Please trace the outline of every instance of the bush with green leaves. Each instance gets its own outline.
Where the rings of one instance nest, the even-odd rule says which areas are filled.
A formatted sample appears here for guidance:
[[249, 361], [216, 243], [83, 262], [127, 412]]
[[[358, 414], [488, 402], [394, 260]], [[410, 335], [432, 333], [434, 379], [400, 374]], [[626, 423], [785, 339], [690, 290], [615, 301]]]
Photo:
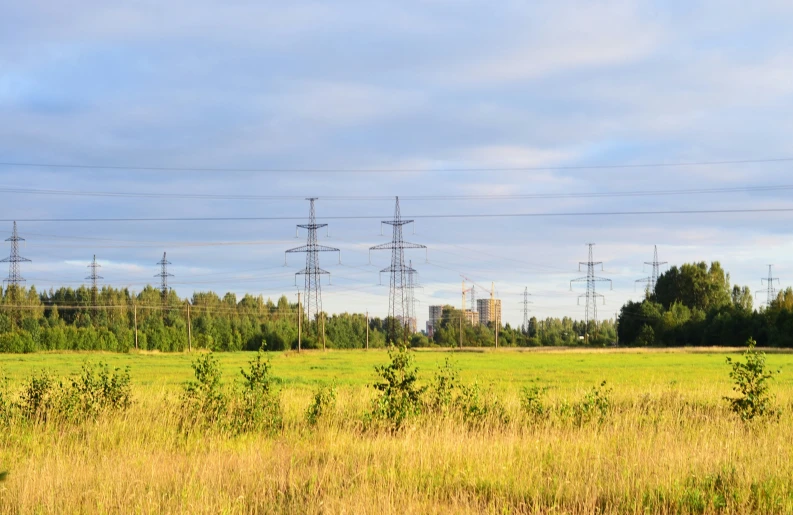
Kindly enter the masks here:
[[16, 407], [25, 419], [36, 422], [44, 422], [55, 419], [77, 422], [98, 418], [102, 413], [124, 411], [131, 405], [131, 391], [129, 369], [111, 368], [106, 364], [101, 362], [95, 365], [88, 363], [83, 365], [81, 374], [65, 382], [55, 379], [45, 371], [33, 376], [24, 384]]
[[337, 392], [335, 383], [318, 387], [313, 396], [312, 401], [307, 410], [305, 415], [307, 423], [311, 426], [316, 426], [319, 422], [335, 412]]
[[456, 407], [464, 420], [469, 424], [474, 425], [481, 425], [487, 422], [499, 424], [505, 424], [509, 422], [509, 415], [503, 405], [493, 394], [491, 390], [483, 390], [477, 382], [470, 385], [462, 385], [460, 389], [460, 396], [455, 400]]
[[4, 376], [0, 376], [0, 426], [9, 424], [12, 418], [12, 411], [13, 405], [8, 387], [8, 379]]
[[459, 371], [452, 361], [447, 357], [443, 365], [436, 371], [434, 379], [427, 391], [427, 407], [429, 411], [441, 414], [447, 414], [454, 409], [457, 393], [460, 389], [459, 376]]
[[58, 386], [50, 374], [43, 370], [40, 374], [31, 376], [23, 385], [17, 405], [22, 416], [29, 421], [38, 422], [45, 422], [53, 416], [57, 409], [59, 401], [58, 390]]
[[250, 361], [248, 370], [242, 369], [241, 373], [244, 379], [241, 389], [233, 399], [230, 424], [233, 432], [240, 433], [255, 431], [273, 431], [282, 427], [283, 417], [279, 395], [275, 388], [269, 361], [264, 360], [264, 355], [261, 348], [254, 359]]
[[104, 412], [125, 410], [131, 405], [131, 394], [129, 368], [121, 369], [117, 367], [111, 371], [109, 365], [101, 362], [96, 365], [84, 364], [80, 375], [72, 379], [70, 384], [61, 388], [61, 397], [60, 407], [62, 414], [68, 419], [76, 421], [95, 418]]
[[374, 401], [372, 410], [365, 415], [365, 423], [369, 425], [374, 422], [380, 422], [385, 423], [393, 429], [398, 429], [409, 419], [421, 413], [422, 397], [427, 388], [418, 386], [417, 369], [414, 365], [414, 359], [411, 353], [403, 344], [396, 348], [392, 348], [388, 351], [390, 362], [386, 365], [379, 365], [374, 368], [383, 381], [373, 385], [381, 393]]
[[530, 422], [537, 422], [541, 420], [547, 419], [551, 411], [543, 402], [543, 395], [546, 389], [538, 386], [528, 386], [523, 388], [520, 398], [521, 407], [524, 413]]
[[604, 379], [599, 386], [593, 387], [585, 393], [584, 398], [579, 402], [572, 406], [572, 415], [574, 420], [577, 425], [581, 425], [588, 422], [595, 421], [602, 422], [607, 416], [611, 408], [611, 403], [610, 396], [612, 389], [606, 387], [607, 382]]
[[769, 371], [766, 365], [765, 353], [755, 351], [756, 342], [751, 338], [747, 341], [747, 348], [743, 355], [746, 361], [742, 363], [727, 356], [726, 361], [733, 368], [729, 375], [734, 383], [733, 389], [740, 395], [736, 397], [725, 397], [731, 408], [743, 421], [747, 422], [759, 417], [777, 416], [779, 412], [772, 407], [772, 397], [769, 392], [768, 382], [776, 372]]
[[197, 424], [211, 425], [217, 422], [226, 410], [228, 400], [222, 389], [222, 376], [217, 359], [211, 352], [200, 355], [192, 364], [196, 381], [188, 382], [185, 386], [182, 395], [180, 412], [182, 417], [181, 424], [182, 429], [188, 429]]

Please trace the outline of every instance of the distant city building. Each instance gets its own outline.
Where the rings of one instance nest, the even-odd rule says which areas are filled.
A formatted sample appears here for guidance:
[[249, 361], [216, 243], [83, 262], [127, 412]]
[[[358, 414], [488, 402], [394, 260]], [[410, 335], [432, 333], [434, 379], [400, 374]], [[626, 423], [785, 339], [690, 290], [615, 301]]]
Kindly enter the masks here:
[[478, 311], [465, 310], [465, 321], [473, 326], [479, 325], [480, 319]]
[[443, 309], [443, 305], [436, 305], [434, 306], [429, 306], [429, 319], [426, 324], [426, 331], [429, 338], [433, 338], [435, 329], [442, 317]]
[[485, 299], [478, 299], [477, 303], [479, 318], [479, 323], [486, 325], [489, 323], [500, 323], [502, 319], [501, 306], [501, 299], [493, 299], [487, 298]]

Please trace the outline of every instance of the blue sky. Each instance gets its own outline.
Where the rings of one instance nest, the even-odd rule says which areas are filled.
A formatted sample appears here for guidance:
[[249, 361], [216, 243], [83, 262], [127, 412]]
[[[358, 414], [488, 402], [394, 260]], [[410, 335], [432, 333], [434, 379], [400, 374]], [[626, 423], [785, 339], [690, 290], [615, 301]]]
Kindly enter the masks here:
[[[306, 196], [318, 196], [318, 216], [391, 216], [392, 200], [333, 200], [331, 196], [403, 196], [403, 215], [613, 211], [793, 207], [788, 190], [641, 197], [421, 200], [416, 196], [584, 193], [792, 185], [789, 162], [657, 168], [574, 169], [462, 172], [449, 169], [522, 168], [757, 159], [793, 157], [793, 34], [788, 29], [793, 11], [791, 2], [486, 2], [482, 1], [370, 2], [138, 2], [121, 4], [88, 0], [76, 6], [55, 2], [5, 2], [0, 27], [0, 162], [195, 168], [408, 169], [411, 173], [272, 173], [72, 169], [0, 165], [0, 219], [232, 216], [307, 216]], [[460, 273], [497, 290], [504, 302], [506, 322], [521, 323], [523, 287], [532, 292], [532, 314], [583, 317], [569, 286], [590, 241], [614, 284], [600, 313], [614, 313], [625, 300], [640, 296], [633, 283], [650, 272], [642, 267], [658, 244], [661, 259], [673, 263], [720, 259], [735, 283], [759, 289], [768, 263], [775, 263], [783, 285], [793, 283], [788, 213], [599, 217], [419, 219], [406, 238], [429, 247], [429, 263], [421, 251], [409, 253], [424, 288], [417, 291], [420, 324], [430, 304], [460, 302]], [[19, 224], [26, 239], [24, 276], [38, 287], [81, 283], [92, 255], [96, 254], [107, 282], [140, 290], [158, 271], [155, 263], [167, 250], [179, 294], [210, 289], [277, 296], [296, 292], [293, 274], [302, 264], [295, 256], [284, 269], [284, 250], [301, 244], [290, 221]], [[331, 312], [350, 310], [386, 315], [388, 287], [378, 285], [378, 270], [388, 265], [388, 253], [373, 254], [370, 266], [367, 248], [385, 241], [376, 219], [330, 220], [330, 236], [320, 242], [341, 248], [342, 265], [333, 256], [322, 256], [322, 266], [334, 274], [323, 290], [324, 307]], [[24, 194], [10, 190], [24, 189], [86, 192], [290, 196], [296, 199], [224, 200]]]

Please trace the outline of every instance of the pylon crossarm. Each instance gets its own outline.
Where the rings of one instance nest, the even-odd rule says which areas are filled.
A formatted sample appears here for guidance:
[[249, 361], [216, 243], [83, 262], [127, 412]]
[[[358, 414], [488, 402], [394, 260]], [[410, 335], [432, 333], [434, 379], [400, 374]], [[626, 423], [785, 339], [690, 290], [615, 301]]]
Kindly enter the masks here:
[[317, 269], [311, 270], [304, 269], [295, 273], [295, 275], [304, 275], [315, 274], [326, 275], [324, 274], [330, 275], [330, 272], [320, 268], [315, 268]]
[[340, 249], [322, 245], [315, 245], [312, 250], [314, 250], [320, 252], [340, 252]]

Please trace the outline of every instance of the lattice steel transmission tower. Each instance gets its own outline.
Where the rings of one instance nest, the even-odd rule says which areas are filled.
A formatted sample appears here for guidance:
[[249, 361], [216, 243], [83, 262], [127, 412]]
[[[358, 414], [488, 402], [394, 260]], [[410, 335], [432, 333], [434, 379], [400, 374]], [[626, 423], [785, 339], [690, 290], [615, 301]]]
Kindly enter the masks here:
[[4, 259], [0, 262], [5, 262], [9, 263], [9, 275], [3, 282], [9, 286], [13, 286], [12, 295], [15, 295], [17, 287], [24, 286], [26, 280], [21, 276], [20, 267], [20, 263], [25, 262], [30, 262], [32, 261], [19, 255], [19, 242], [23, 242], [26, 240], [18, 236], [16, 220], [13, 224], [13, 232], [11, 237], [6, 239], [7, 242], [11, 242], [11, 253], [9, 257]]
[[98, 288], [97, 284], [98, 280], [105, 279], [97, 274], [97, 269], [102, 267], [96, 262], [96, 257], [94, 254], [92, 262], [88, 266], [91, 270], [90, 275], [84, 279], [90, 280], [92, 285], [92, 305], [96, 308], [97, 304]]
[[160, 290], [161, 288], [162, 301], [164, 305], [167, 303], [168, 293], [168, 277], [173, 277], [173, 274], [168, 273], [168, 267], [171, 263], [167, 260], [166, 255], [164, 251], [162, 260], [157, 263], [161, 266], [161, 272], [153, 277], [158, 277], [161, 279], [161, 283]]
[[652, 272], [650, 277], [636, 280], [636, 284], [642, 282], [647, 283], [646, 290], [649, 293], [654, 294], [657, 282], [660, 275], [660, 267], [668, 262], [660, 262], [658, 259], [657, 244], [654, 248], [654, 257], [652, 262], [644, 262], [644, 264], [652, 266]]
[[529, 331], [529, 318], [528, 314], [529, 312], [528, 305], [532, 302], [527, 299], [531, 294], [528, 293], [528, 289], [529, 288], [525, 287], [523, 295], [523, 321], [522, 330], [526, 335]]
[[596, 292], [596, 286], [597, 282], [607, 282], [612, 283], [611, 279], [599, 277], [595, 275], [595, 267], [599, 265], [603, 271], [603, 262], [594, 262], [593, 255], [593, 249], [594, 243], [587, 244], [589, 249], [587, 262], [579, 262], [579, 271], [581, 271], [581, 265], [587, 265], [587, 276], [574, 279], [570, 281], [570, 288], [572, 292], [572, 282], [586, 282], [587, 286], [586, 293], [578, 296], [578, 302], [580, 306], [580, 298], [585, 296], [586, 300], [585, 316], [586, 328], [585, 336], [588, 344], [588, 333], [589, 321], [592, 319], [597, 329], [597, 299], [602, 298], [605, 305], [605, 296]]
[[766, 294], [766, 306], [770, 307], [774, 300], [776, 300], [778, 295], [778, 290], [774, 286], [774, 280], [779, 284], [779, 278], [773, 277], [772, 270], [773, 265], [769, 263], [768, 268], [768, 278], [761, 279], [761, 284], [766, 283], [766, 290], [758, 290], [755, 294], [765, 292]]
[[416, 304], [415, 295], [415, 288], [418, 284], [415, 278], [419, 273], [412, 267], [412, 260], [410, 260], [408, 266], [409, 269], [408, 274], [407, 297], [407, 304], [408, 310], [406, 314], [407, 322], [410, 332], [414, 332], [417, 328], [417, 324], [415, 304]]
[[410, 266], [405, 264], [404, 253], [405, 249], [413, 249], [422, 248], [426, 249], [425, 245], [410, 243], [403, 240], [403, 227], [414, 220], [403, 220], [401, 216], [399, 197], [396, 196], [394, 219], [380, 222], [393, 227], [392, 242], [371, 247], [370, 250], [391, 250], [391, 265], [381, 270], [381, 273], [388, 272], [390, 276], [389, 309], [388, 315], [389, 317], [387, 338], [389, 342], [395, 343], [401, 332], [406, 345], [408, 334], [408, 323], [406, 319], [410, 311], [410, 298], [408, 284], [410, 274], [417, 272]]
[[[319, 252], [340, 252], [340, 249], [317, 244], [317, 229], [327, 227], [327, 224], [316, 224], [315, 203], [316, 197], [305, 199], [310, 202], [309, 219], [308, 224], [298, 224], [297, 228], [307, 229], [307, 241], [306, 245], [287, 250], [285, 256], [286, 265], [286, 254], [295, 253], [306, 253], [306, 264], [304, 269], [296, 272], [295, 276], [300, 275], [305, 275], [304, 296], [304, 305], [307, 318], [310, 324], [313, 311], [314, 316], [320, 316], [322, 312], [321, 283], [320, 279], [321, 275], [329, 275], [331, 273], [319, 267]], [[320, 335], [320, 325], [318, 320], [317, 329], [317, 335]]]

